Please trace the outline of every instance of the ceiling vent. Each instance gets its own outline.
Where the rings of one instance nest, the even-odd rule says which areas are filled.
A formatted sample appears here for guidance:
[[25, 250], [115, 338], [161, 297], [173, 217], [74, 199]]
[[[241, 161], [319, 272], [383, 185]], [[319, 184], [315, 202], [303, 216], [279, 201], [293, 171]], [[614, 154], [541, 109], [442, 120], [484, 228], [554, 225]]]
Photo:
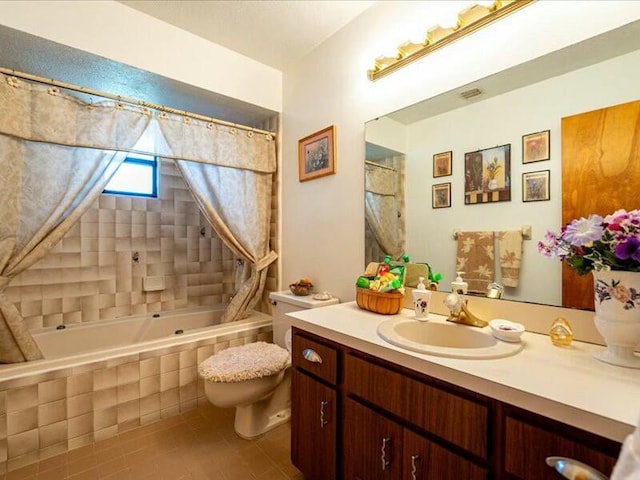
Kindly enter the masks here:
[[482, 94], [481, 90], [477, 88], [474, 88], [469, 90], [461, 92], [460, 96], [466, 99], [470, 99], [477, 96]]

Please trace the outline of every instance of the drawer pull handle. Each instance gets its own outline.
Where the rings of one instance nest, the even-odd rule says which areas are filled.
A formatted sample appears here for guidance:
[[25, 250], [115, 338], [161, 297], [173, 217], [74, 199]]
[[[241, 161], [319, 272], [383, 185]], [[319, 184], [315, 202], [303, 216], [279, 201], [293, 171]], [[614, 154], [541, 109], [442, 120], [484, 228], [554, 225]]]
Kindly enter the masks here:
[[[553, 456], [545, 458], [547, 465], [553, 468], [564, 477], [568, 479], [581, 478], [588, 480], [608, 480], [608, 477], [607, 477], [592, 467], [576, 460], [565, 457]], [[580, 478], [576, 476], [581, 475]]]
[[417, 480], [417, 462], [420, 458], [420, 456], [416, 454], [415, 454], [411, 456], [411, 469], [412, 467], [411, 474], [411, 479], [413, 480]]
[[390, 464], [390, 462], [387, 458], [387, 447], [389, 443], [390, 445], [391, 440], [392, 439], [388, 437], [384, 437], [382, 441], [381, 453], [381, 457], [382, 469], [384, 472]]
[[325, 428], [323, 427], [328, 424], [328, 420], [325, 419], [325, 407], [328, 406], [329, 402], [325, 401], [321, 401], [320, 404], [320, 424], [321, 428]]
[[308, 348], [303, 351], [303, 357], [310, 362], [322, 364], [323, 363], [322, 358], [319, 354], [312, 349]]

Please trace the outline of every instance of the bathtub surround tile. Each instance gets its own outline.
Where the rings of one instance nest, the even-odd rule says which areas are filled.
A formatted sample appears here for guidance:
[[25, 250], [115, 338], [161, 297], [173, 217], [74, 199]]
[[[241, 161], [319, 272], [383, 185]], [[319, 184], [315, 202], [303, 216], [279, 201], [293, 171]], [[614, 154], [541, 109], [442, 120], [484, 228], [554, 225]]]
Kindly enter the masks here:
[[38, 404], [44, 404], [66, 398], [66, 378], [59, 379], [41, 383], [38, 386]]
[[179, 365], [181, 369], [188, 367], [195, 366], [196, 364], [196, 350], [191, 349], [180, 352], [179, 357]]
[[138, 399], [132, 401], [118, 405], [117, 410], [117, 415], [118, 425], [125, 423], [130, 421], [139, 419], [140, 415], [140, 403]]
[[143, 378], [160, 374], [160, 359], [157, 357], [154, 358], [150, 358], [141, 360], [139, 369], [140, 373], [140, 378]]
[[93, 391], [93, 372], [87, 372], [83, 373], [77, 374], [72, 375], [67, 378], [67, 396], [70, 397]]
[[64, 442], [66, 449], [67, 433], [67, 421], [65, 420], [42, 427], [39, 430], [39, 448], [42, 450], [57, 444]]
[[146, 377], [140, 380], [140, 397], [143, 398], [156, 393], [160, 392], [160, 375], [154, 375], [156, 376]]
[[140, 398], [140, 417], [156, 412], [160, 412], [160, 396], [159, 392], [154, 394], [148, 395]]
[[10, 435], [7, 437], [8, 445], [8, 458], [10, 459], [34, 452], [37, 454], [39, 437], [37, 428], [36, 428], [14, 435]]
[[22, 410], [26, 408], [33, 407], [38, 405], [38, 385], [32, 385], [19, 388], [11, 389], [6, 392], [6, 412], [12, 412]]
[[179, 397], [181, 408], [182, 410], [182, 405], [190, 402], [194, 402], [197, 398], [197, 386], [195, 382], [179, 387]]
[[7, 435], [10, 436], [31, 430], [38, 426], [38, 407], [32, 407], [24, 410], [10, 412], [6, 415], [7, 423]]
[[68, 398], [67, 403], [67, 418], [70, 418], [82, 415], [93, 411], [93, 393], [89, 392], [90, 393], [86, 393], [74, 396]]
[[68, 431], [67, 438], [71, 440], [77, 437], [81, 437], [93, 433], [93, 412], [76, 417], [67, 419]]
[[170, 390], [160, 392], [161, 406], [161, 410], [166, 410], [172, 407], [177, 407], [179, 403], [179, 388], [174, 388]]
[[[74, 438], [68, 439], [68, 448], [70, 451], [79, 448], [87, 446], [91, 446], [94, 440], [93, 432], [89, 434], [85, 435]], [[71, 470], [71, 462], [69, 465]]]
[[130, 363], [124, 364], [117, 367], [117, 384], [120, 385], [138, 381], [140, 378], [140, 364], [137, 362], [132, 362]]
[[110, 407], [117, 405], [117, 387], [112, 387], [112, 388], [96, 391], [93, 394], [93, 407], [95, 411]]
[[113, 406], [108, 408], [94, 411], [93, 422], [94, 431], [102, 430], [113, 426], [117, 425], [118, 414], [118, 410], [117, 406]]
[[61, 421], [67, 418], [67, 399], [63, 399], [57, 401], [39, 405], [38, 408], [38, 426], [44, 426]]
[[38, 452], [31, 452], [17, 457], [9, 458], [7, 462], [7, 480], [14, 478], [13, 472], [21, 471], [14, 477], [17, 479], [31, 479], [36, 477], [34, 475], [37, 471], [37, 467], [36, 463], [39, 459], [39, 455]]
[[179, 368], [179, 353], [172, 353], [174, 354], [163, 355], [160, 360], [161, 369], [161, 373], [164, 373], [180, 369]]
[[107, 368], [113, 368], [129, 363], [135, 362], [139, 362], [140, 358], [140, 354], [136, 353], [133, 354], [125, 355], [118, 357], [112, 358], [107, 361]]
[[160, 387], [161, 393], [168, 390], [173, 389], [179, 386], [179, 371], [172, 371], [170, 372], [160, 374]]
[[140, 391], [139, 382], [133, 382], [133, 383], [117, 386], [117, 400], [118, 404], [126, 403], [130, 401], [139, 399], [140, 395]]
[[187, 368], [181, 368], [179, 372], [179, 385], [182, 387], [192, 383], [196, 382], [198, 377], [197, 370], [195, 366]]
[[114, 425], [109, 427], [96, 431], [94, 436], [96, 442], [104, 441], [105, 440], [116, 437], [118, 434], [118, 425]]
[[96, 391], [114, 387], [117, 385], [117, 371], [115, 367], [99, 370], [95, 371], [93, 375], [93, 385], [94, 391]]

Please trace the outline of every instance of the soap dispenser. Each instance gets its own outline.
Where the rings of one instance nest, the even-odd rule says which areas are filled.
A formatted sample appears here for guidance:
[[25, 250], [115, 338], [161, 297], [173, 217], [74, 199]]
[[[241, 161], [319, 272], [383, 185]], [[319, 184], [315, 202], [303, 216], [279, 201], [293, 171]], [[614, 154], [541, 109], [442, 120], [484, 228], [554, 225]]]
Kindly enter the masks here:
[[451, 283], [452, 292], [459, 294], [467, 294], [468, 287], [468, 283], [463, 280], [462, 276], [466, 273], [462, 271], [456, 272], [457, 276], [454, 282]]
[[426, 289], [424, 282], [424, 277], [419, 277], [419, 282], [417, 285], [416, 289], [413, 290], [413, 302], [415, 310], [415, 318], [420, 321], [428, 321], [430, 303], [431, 297], [431, 291]]

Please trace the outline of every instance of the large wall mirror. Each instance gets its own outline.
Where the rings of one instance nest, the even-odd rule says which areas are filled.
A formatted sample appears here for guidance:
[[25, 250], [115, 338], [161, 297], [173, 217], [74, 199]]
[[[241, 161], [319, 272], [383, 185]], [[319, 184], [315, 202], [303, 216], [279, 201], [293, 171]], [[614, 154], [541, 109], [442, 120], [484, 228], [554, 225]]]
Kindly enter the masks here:
[[[491, 231], [496, 232], [521, 230], [524, 225], [531, 228], [531, 238], [523, 241], [522, 263], [517, 287], [505, 288], [502, 298], [557, 306], [562, 305], [562, 271], [560, 261], [543, 257], [537, 250], [537, 243], [548, 230], [558, 231], [562, 221], [562, 118], [640, 99], [640, 22], [635, 22], [583, 42], [376, 119], [366, 123], [365, 262], [379, 261], [386, 252], [398, 257], [406, 252], [414, 262], [428, 262], [433, 270], [444, 275], [439, 289], [447, 291], [455, 277], [457, 244], [455, 232]], [[465, 154], [498, 147], [510, 144], [510, 200], [471, 204], [465, 204], [465, 181], [469, 181], [469, 168], [465, 168]], [[550, 139], [548, 160], [523, 162], [523, 137], [548, 130]], [[534, 201], [538, 194], [523, 190], [523, 179], [549, 177], [548, 200]], [[496, 262], [495, 280], [501, 284], [500, 268]], [[451, 166], [449, 175], [446, 152], [451, 152]], [[439, 154], [438, 159], [434, 168], [434, 156]]]

